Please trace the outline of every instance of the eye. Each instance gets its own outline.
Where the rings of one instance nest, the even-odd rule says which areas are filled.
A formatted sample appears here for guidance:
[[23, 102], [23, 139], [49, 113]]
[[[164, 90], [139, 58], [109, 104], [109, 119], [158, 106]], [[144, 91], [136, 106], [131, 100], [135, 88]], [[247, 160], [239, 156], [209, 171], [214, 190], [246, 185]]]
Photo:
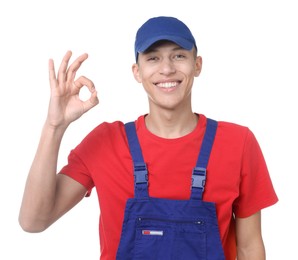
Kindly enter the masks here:
[[156, 61], [158, 60], [158, 57], [156, 56], [151, 56], [147, 58], [147, 61], [153, 61], [151, 62]]
[[186, 58], [187, 57], [183, 54], [176, 54], [174, 57], [175, 60], [182, 60]]

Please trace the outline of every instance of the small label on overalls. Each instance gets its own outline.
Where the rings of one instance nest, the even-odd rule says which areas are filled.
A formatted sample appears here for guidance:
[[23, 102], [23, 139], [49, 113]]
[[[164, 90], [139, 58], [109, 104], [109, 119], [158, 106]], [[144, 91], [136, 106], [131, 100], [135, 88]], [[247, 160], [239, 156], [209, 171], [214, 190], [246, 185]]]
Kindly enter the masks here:
[[163, 236], [163, 231], [159, 230], [142, 230], [142, 234], [145, 235], [150, 235]]

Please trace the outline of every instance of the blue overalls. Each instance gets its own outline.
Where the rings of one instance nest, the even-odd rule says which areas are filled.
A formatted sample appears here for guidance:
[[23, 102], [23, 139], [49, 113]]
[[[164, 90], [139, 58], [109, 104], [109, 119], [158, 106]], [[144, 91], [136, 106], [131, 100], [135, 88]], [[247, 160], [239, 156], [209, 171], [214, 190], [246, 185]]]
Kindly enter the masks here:
[[206, 202], [202, 200], [206, 176], [206, 170], [217, 127], [217, 122], [207, 118], [207, 125], [199, 156], [195, 167], [192, 174], [192, 183], [190, 200], [173, 200], [149, 197], [148, 190], [148, 174], [137, 136], [134, 122], [125, 123], [125, 127], [130, 149], [134, 164], [135, 196], [127, 201], [122, 229], [122, 233], [116, 259], [119, 260], [207, 260], [225, 260], [219, 232], [215, 204], [212, 202]]

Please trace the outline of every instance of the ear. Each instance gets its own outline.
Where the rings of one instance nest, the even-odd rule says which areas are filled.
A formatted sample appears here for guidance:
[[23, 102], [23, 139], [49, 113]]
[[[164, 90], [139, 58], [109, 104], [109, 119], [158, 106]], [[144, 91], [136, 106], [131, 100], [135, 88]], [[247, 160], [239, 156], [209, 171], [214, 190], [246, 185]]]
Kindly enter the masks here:
[[135, 79], [138, 83], [142, 83], [141, 77], [140, 76], [139, 65], [136, 63], [132, 65], [132, 71]]
[[195, 77], [198, 77], [200, 75], [202, 68], [202, 58], [201, 56], [197, 56], [196, 58], [195, 67]]

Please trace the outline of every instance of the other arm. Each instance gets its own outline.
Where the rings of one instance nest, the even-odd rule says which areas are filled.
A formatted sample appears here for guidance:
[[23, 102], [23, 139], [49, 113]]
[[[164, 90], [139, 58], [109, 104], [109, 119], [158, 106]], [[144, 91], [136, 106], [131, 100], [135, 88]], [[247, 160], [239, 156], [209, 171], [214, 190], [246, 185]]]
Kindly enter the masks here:
[[266, 260], [265, 254], [265, 250], [261, 232], [261, 212], [259, 211], [253, 215], [246, 218], [236, 218], [236, 232], [237, 254], [237, 260]]

